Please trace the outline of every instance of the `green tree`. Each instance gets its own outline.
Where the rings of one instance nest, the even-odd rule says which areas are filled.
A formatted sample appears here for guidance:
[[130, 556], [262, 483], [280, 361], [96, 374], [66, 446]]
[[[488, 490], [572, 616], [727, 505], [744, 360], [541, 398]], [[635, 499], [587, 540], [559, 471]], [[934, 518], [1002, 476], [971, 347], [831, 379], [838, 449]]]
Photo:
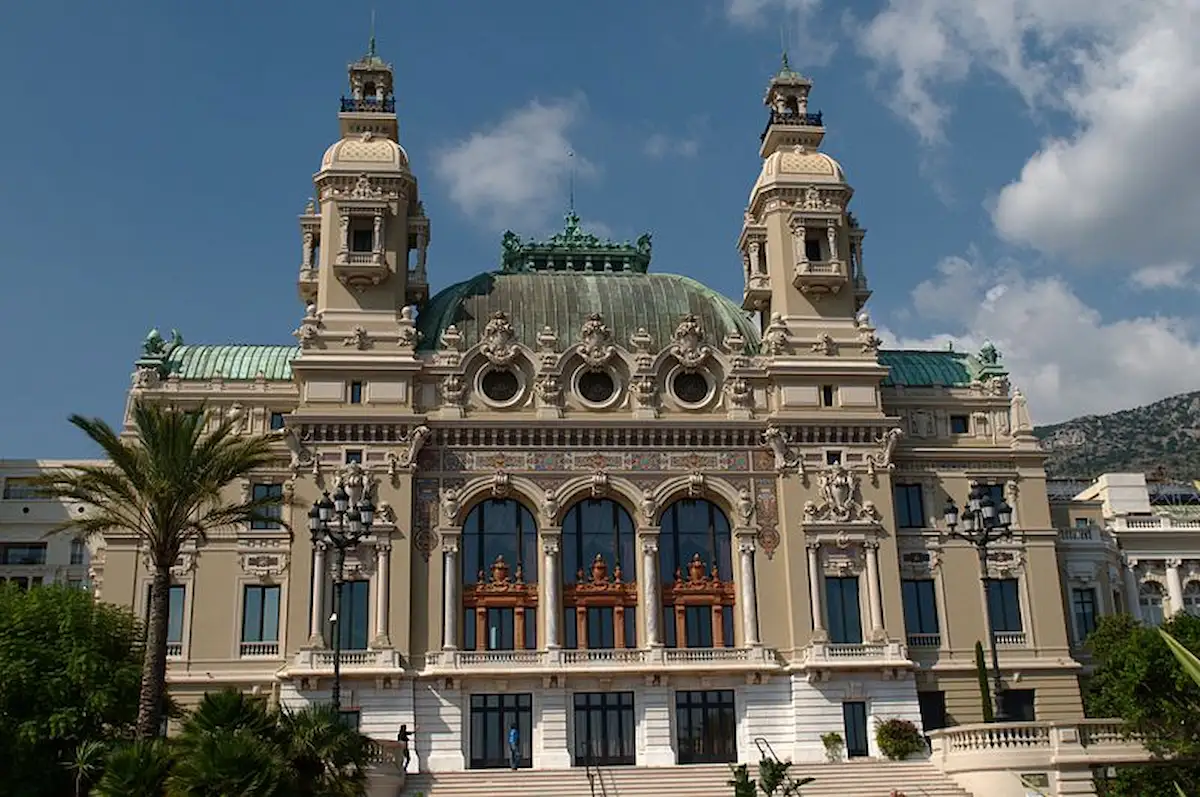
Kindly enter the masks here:
[[95, 777], [96, 749], [80, 750], [90, 740], [102, 740], [130, 732], [135, 721], [141, 661], [140, 628], [129, 611], [95, 601], [89, 592], [52, 585], [24, 591], [8, 585], [0, 587], [0, 752], [0, 794], [22, 797], [59, 796], [77, 792]]
[[[1104, 618], [1087, 641], [1097, 664], [1084, 699], [1089, 716], [1123, 718], [1131, 730], [1144, 735], [1146, 748], [1158, 756], [1200, 759], [1200, 687], [1180, 664], [1170, 646], [1158, 629], [1143, 626], [1127, 614]], [[1140, 797], [1147, 794], [1173, 794], [1175, 782], [1188, 794], [1200, 794], [1200, 767], [1193, 764], [1164, 764], [1155, 766], [1120, 768], [1115, 780], [1108, 784], [1108, 794], [1114, 797]], [[1165, 622], [1162, 629], [1188, 651], [1200, 651], [1200, 618], [1179, 614]]]
[[152, 576], [136, 730], [141, 739], [159, 734], [164, 706], [170, 572], [186, 543], [203, 540], [211, 530], [268, 518], [280, 501], [279, 497], [262, 497], [230, 502], [222, 495], [226, 488], [272, 462], [269, 436], [238, 436], [230, 419], [213, 419], [205, 409], [186, 411], [158, 403], [138, 401], [132, 406], [132, 434], [124, 438], [102, 420], [74, 415], [69, 419], [99, 447], [110, 463], [55, 471], [39, 480], [39, 487], [47, 496], [85, 503], [91, 511], [71, 517], [60, 530], [72, 530], [84, 537], [116, 531], [134, 534], [149, 559]]
[[982, 641], [976, 641], [974, 650], [976, 669], [981, 701], [983, 721], [989, 723], [994, 721], [994, 708], [990, 690], [989, 679]]

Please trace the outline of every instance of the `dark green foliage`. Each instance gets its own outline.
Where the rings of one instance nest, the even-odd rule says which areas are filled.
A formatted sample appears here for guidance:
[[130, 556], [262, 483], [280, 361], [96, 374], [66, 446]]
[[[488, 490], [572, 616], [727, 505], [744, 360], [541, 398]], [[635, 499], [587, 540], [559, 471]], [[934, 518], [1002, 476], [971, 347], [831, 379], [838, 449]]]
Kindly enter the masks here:
[[1034, 433], [1048, 451], [1046, 470], [1052, 477], [1092, 479], [1105, 472], [1161, 472], [1165, 478], [1188, 482], [1200, 476], [1200, 436], [1195, 435], [1200, 426], [1200, 391], [1170, 397], [1146, 406], [1099, 416], [1087, 416], [1052, 425], [1035, 428]]
[[976, 641], [975, 646], [975, 662], [980, 692], [983, 722], [994, 722], [994, 708], [990, 691], [988, 674], [983, 646], [981, 641]]
[[756, 781], [750, 778], [747, 764], [730, 765], [733, 776], [731, 780], [727, 781], [727, 785], [733, 787], [733, 797], [757, 797], [758, 794]]
[[734, 778], [726, 783], [734, 789], [734, 797], [756, 797], [760, 792], [767, 797], [801, 797], [801, 787], [815, 781], [812, 777], [796, 778], [788, 774], [793, 762], [781, 762], [773, 758], [763, 757], [759, 764], [759, 781], [750, 778], [748, 765], [744, 764], [730, 765]]
[[[1144, 734], [1146, 747], [1157, 755], [1200, 759], [1200, 687], [1187, 674], [1156, 629], [1144, 627], [1125, 614], [1103, 618], [1087, 643], [1098, 665], [1084, 697], [1088, 715], [1098, 717], [1122, 717], [1134, 731]], [[1175, 795], [1173, 782], [1178, 782], [1186, 794], [1200, 794], [1200, 766], [1166, 764], [1157, 766], [1122, 768], [1106, 792], [1113, 797], [1140, 797], [1151, 794]], [[1200, 619], [1182, 613], [1164, 623], [1163, 629], [1190, 651], [1200, 651]]]
[[76, 793], [76, 779], [86, 786], [97, 774], [93, 766], [99, 754], [94, 746], [83, 750], [84, 741], [109, 739], [129, 732], [135, 719], [141, 667], [138, 623], [128, 611], [96, 602], [88, 592], [50, 585], [23, 592], [8, 584], [0, 589], [0, 793], [12, 797], [59, 797]]
[[902, 760], [912, 755], [924, 752], [926, 748], [925, 741], [918, 727], [912, 721], [896, 718], [892, 718], [879, 723], [876, 728], [876, 740], [881, 752], [890, 760]]
[[106, 761], [104, 773], [98, 784], [91, 792], [92, 797], [157, 797], [163, 794], [172, 763], [171, 751], [167, 743], [160, 739], [143, 740], [139, 739], [116, 747]]

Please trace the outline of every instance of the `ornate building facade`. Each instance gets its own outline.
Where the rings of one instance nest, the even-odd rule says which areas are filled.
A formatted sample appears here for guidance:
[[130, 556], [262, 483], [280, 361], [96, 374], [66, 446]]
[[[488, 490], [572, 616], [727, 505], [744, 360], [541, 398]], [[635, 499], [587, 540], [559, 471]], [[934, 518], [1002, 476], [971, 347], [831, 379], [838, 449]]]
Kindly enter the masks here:
[[[332, 678], [330, 552], [308, 540], [306, 514], [315, 501], [338, 487], [379, 507], [371, 533], [347, 558], [341, 617], [343, 703], [369, 735], [392, 739], [401, 723], [416, 731], [414, 768], [442, 771], [504, 765], [506, 729], [515, 722], [522, 731], [522, 765], [548, 769], [593, 763], [646, 765], [757, 759], [756, 738], [798, 761], [824, 760], [823, 733], [842, 732], [850, 755], [875, 755], [874, 721], [901, 716], [934, 728], [981, 717], [972, 648], [987, 637], [985, 605], [998, 623], [1001, 664], [1024, 712], [1048, 720], [1080, 717], [1079, 666], [1071, 655], [1043, 463], [1021, 392], [1011, 389], [997, 352], [882, 350], [869, 316], [863, 228], [849, 209], [852, 191], [838, 162], [822, 151], [824, 120], [808, 106], [811, 83], [785, 65], [768, 82], [767, 124], [738, 244], [746, 284], [740, 305], [689, 278], [651, 270], [651, 237], [628, 244], [599, 240], [570, 215], [562, 232], [542, 242], [505, 234], [497, 269], [429, 295], [437, 269], [415, 172], [398, 138], [391, 68], [372, 52], [349, 67], [350, 95], [339, 104], [340, 139], [326, 150], [314, 179], [316, 198], [300, 217], [297, 346], [197, 345], [151, 333], [136, 366], [130, 397], [217, 408], [246, 434], [276, 433], [279, 461], [238, 489], [283, 495], [282, 523], [229, 529], [181, 556], [174, 575], [169, 680], [183, 702], [222, 684], [269, 692], [289, 706], [328, 698]], [[948, 538], [940, 514], [948, 496], [961, 503], [975, 481], [1014, 507], [1015, 538], [992, 552], [985, 595], [974, 550]], [[102, 597], [144, 611], [150, 575], [133, 539], [111, 534], [95, 584]]]

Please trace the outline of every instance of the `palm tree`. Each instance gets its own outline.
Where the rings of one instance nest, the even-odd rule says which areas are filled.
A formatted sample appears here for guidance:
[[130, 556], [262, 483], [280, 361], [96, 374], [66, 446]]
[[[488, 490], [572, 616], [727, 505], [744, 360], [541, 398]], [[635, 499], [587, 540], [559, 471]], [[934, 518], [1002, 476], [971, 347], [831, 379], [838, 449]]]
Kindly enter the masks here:
[[139, 399], [132, 408], [132, 436], [123, 438], [101, 419], [71, 415], [70, 422], [97, 444], [110, 461], [104, 465], [75, 467], [46, 474], [37, 484], [46, 496], [85, 503], [91, 511], [70, 518], [59, 530], [72, 530], [84, 538], [115, 531], [136, 535], [150, 562], [151, 577], [145, 648], [136, 730], [138, 738], [146, 739], [160, 734], [165, 690], [170, 575], [183, 547], [192, 542], [202, 543], [210, 531], [256, 520], [280, 521], [269, 512], [282, 501], [277, 495], [230, 502], [221, 495], [228, 486], [273, 462], [270, 436], [238, 436], [231, 420], [218, 419], [213, 430], [206, 433], [212, 419], [204, 407], [190, 411]]
[[117, 748], [108, 756], [103, 775], [91, 793], [95, 797], [129, 797], [134, 794], [143, 797], [157, 797], [163, 793], [172, 765], [171, 751], [164, 739], [139, 739]]

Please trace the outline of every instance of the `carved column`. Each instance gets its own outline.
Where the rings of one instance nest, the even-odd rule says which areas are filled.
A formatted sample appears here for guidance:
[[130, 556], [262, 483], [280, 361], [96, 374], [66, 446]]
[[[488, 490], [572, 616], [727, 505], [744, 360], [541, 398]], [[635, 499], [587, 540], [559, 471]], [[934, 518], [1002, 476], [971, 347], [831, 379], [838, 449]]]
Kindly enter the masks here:
[[662, 646], [659, 622], [661, 611], [661, 602], [657, 560], [658, 546], [657, 534], [647, 534], [643, 532], [640, 539], [643, 563], [643, 587], [642, 604], [647, 647], [656, 648]]
[[311, 269], [313, 266], [312, 259], [312, 254], [314, 239], [313, 233], [310, 230], [303, 233], [302, 246], [302, 260], [301, 269]]
[[1140, 584], [1136, 571], [1138, 564], [1137, 559], [1128, 559], [1124, 573], [1127, 612], [1136, 620], [1142, 621], [1140, 601]]
[[1179, 558], [1166, 559], [1166, 568], [1168, 595], [1171, 603], [1166, 616], [1173, 616], [1183, 610], [1183, 587], [1180, 572], [1182, 562]]
[[325, 543], [315, 543], [311, 584], [312, 605], [310, 612], [310, 630], [309, 645], [315, 647], [323, 647], [324, 643], [323, 634], [323, 622], [324, 602], [323, 589], [325, 581], [326, 567], [325, 554], [326, 548]]
[[871, 628], [870, 636], [871, 640], [882, 640], [884, 636], [882, 603], [879, 585], [879, 571], [878, 554], [879, 544], [875, 542], [866, 543], [866, 572], [869, 607], [869, 616]]
[[819, 560], [820, 543], [810, 543], [807, 545], [811, 611], [812, 619], [814, 640], [823, 641], [827, 635], [824, 628], [821, 597], [822, 573]]
[[756, 647], [760, 644], [759, 635], [754, 563], [755, 541], [751, 535], [738, 536], [738, 547], [740, 562], [740, 593], [739, 598], [742, 608], [743, 632], [744, 647]]
[[444, 612], [443, 625], [443, 650], [457, 650], [458, 622], [460, 614], [460, 605], [458, 569], [459, 538], [457, 534], [442, 534], [443, 576], [443, 608]]
[[389, 635], [390, 563], [391, 542], [378, 542], [376, 545], [377, 559], [376, 563], [377, 571], [375, 618], [375, 637], [372, 647], [381, 648], [391, 647]]
[[383, 238], [382, 234], [383, 218], [382, 213], [375, 213], [373, 223], [373, 239], [372, 252], [377, 254], [383, 251]]
[[562, 613], [562, 581], [559, 569], [560, 535], [544, 535], [541, 541], [544, 558], [543, 574], [539, 581], [543, 586], [543, 608], [545, 636], [544, 646], [548, 649], [556, 649], [560, 647], [560, 633], [559, 626]]
[[797, 266], [800, 266], [802, 271], [808, 272], [808, 262], [806, 246], [806, 229], [804, 225], [800, 223], [793, 223], [792, 229], [794, 256], [794, 261]]
[[827, 235], [830, 253], [829, 258], [830, 262], [839, 260], [838, 244], [837, 239], [837, 227], [830, 223], [827, 228]]
[[349, 248], [349, 223], [350, 221], [348, 213], [341, 212], [339, 222], [339, 253], [344, 256], [348, 254]]
[[428, 242], [428, 235], [423, 231], [419, 231], [417, 237], [418, 250], [417, 257], [417, 274], [423, 283], [426, 277], [426, 254]]

